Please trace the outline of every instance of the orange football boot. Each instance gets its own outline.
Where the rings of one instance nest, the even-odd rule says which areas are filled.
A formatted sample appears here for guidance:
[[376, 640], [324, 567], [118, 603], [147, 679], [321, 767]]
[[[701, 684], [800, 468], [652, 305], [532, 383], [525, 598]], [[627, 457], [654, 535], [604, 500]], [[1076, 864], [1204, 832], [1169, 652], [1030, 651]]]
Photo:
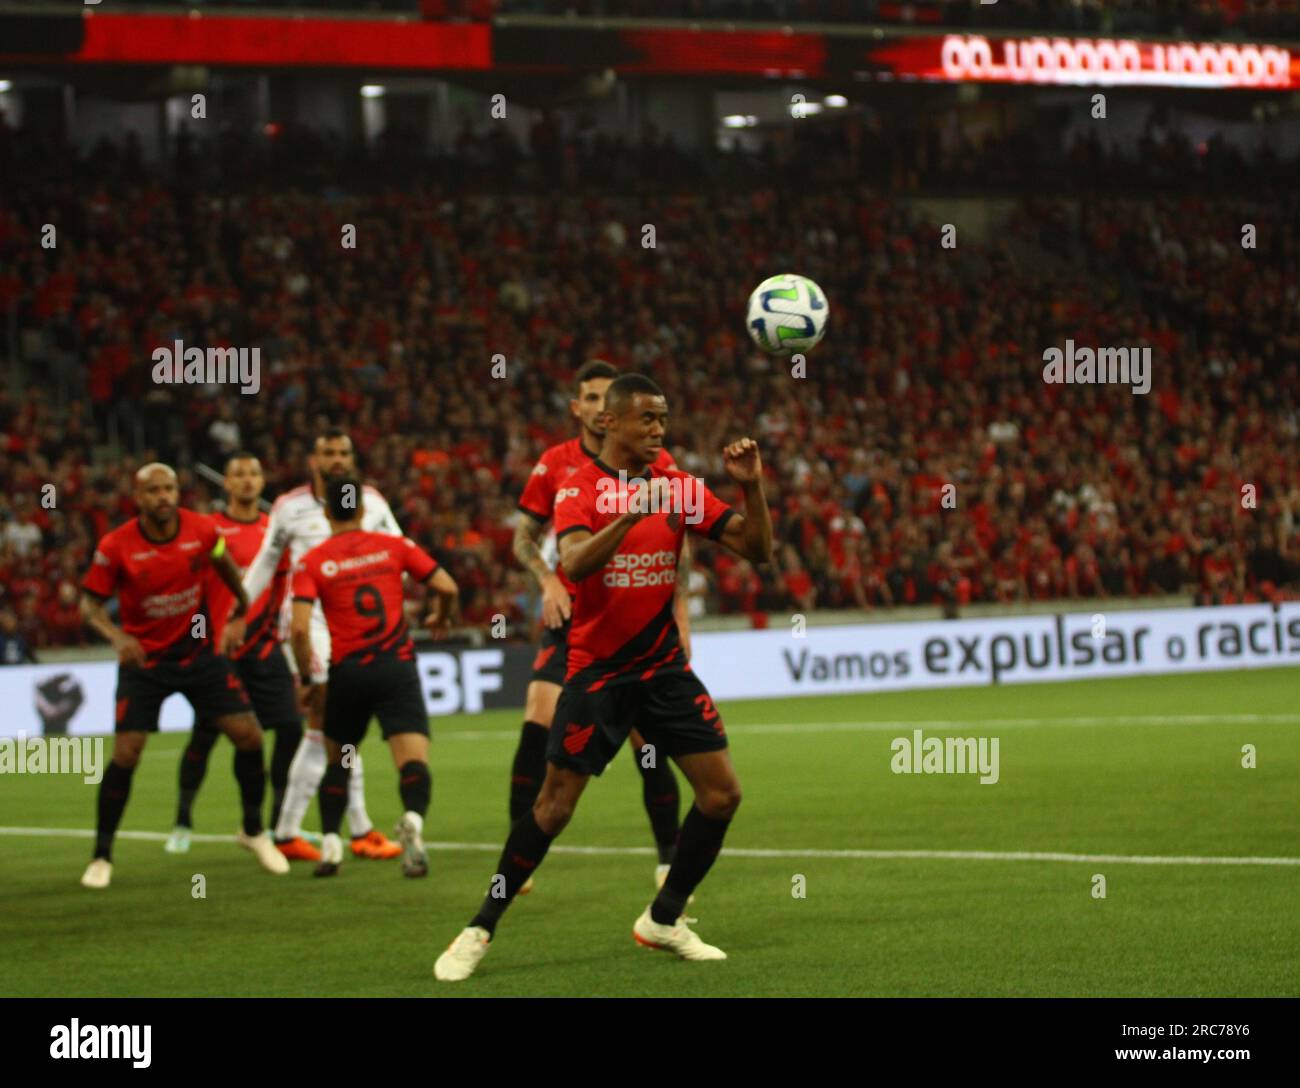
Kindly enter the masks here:
[[290, 860], [311, 861], [319, 861], [321, 857], [320, 851], [300, 836], [289, 840], [278, 841], [274, 844], [284, 856]]
[[389, 839], [376, 829], [373, 829], [364, 836], [354, 837], [351, 841], [351, 848], [354, 856], [379, 860], [396, 858], [401, 855], [402, 849], [401, 845]]

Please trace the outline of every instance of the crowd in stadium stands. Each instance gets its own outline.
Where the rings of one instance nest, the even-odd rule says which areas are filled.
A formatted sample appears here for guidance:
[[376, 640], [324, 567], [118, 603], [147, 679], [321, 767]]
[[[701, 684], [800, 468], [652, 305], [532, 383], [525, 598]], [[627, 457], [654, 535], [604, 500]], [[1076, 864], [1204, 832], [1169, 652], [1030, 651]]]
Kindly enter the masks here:
[[[488, 20], [497, 15], [533, 15], [739, 21], [765, 21], [1004, 29], [1038, 29], [1086, 33], [1158, 33], [1227, 36], [1295, 36], [1300, 33], [1300, 4], [1295, 0], [998, 0], [993, 4], [975, 0], [170, 0], [173, 6], [197, 9], [272, 7], [421, 14], [428, 19]], [[168, 6], [169, 0], [118, 0], [154, 7]], [[28, 0], [33, 3], [84, 5], [84, 0]]]
[[[591, 356], [652, 375], [666, 390], [672, 415], [667, 443], [681, 464], [733, 500], [717, 451], [746, 432], [760, 441], [777, 532], [777, 563], [760, 571], [707, 545], [698, 552], [710, 609], [727, 613], [1017, 601], [1185, 593], [1204, 603], [1279, 599], [1300, 589], [1300, 198], [1284, 183], [1267, 198], [1209, 197], [1194, 172], [1157, 196], [1019, 197], [1007, 228], [986, 242], [960, 224], [956, 249], [905, 197], [965, 150], [881, 165], [842, 127], [804, 130], [823, 147], [692, 158], [653, 135], [644, 144], [573, 146], [542, 122], [525, 150], [502, 132], [462, 132], [454, 160], [422, 164], [390, 150], [380, 170], [308, 133], [284, 133], [291, 151], [259, 151], [236, 140], [201, 149], [178, 147], [170, 171], [147, 170], [130, 144], [78, 158], [58, 142], [13, 132], [0, 141], [0, 321], [23, 358], [24, 390], [0, 393], [0, 636], [35, 647], [86, 642], [75, 594], [97, 536], [130, 516], [133, 469], [157, 457], [181, 467], [184, 503], [209, 510], [220, 492], [195, 471], [243, 448], [261, 456], [272, 496], [302, 481], [311, 440], [328, 420], [351, 430], [367, 477], [386, 494], [406, 532], [449, 564], [462, 588], [467, 621], [530, 620], [530, 585], [509, 554], [515, 501], [541, 449], [574, 433], [566, 412], [570, 374]], [[751, 348], [742, 323], [746, 296], [762, 277], [786, 268], [814, 277], [831, 300], [831, 331], [800, 376]], [[260, 347], [261, 390], [154, 384], [151, 351], [179, 339], [187, 345]], [[1042, 351], [1065, 343], [1153, 348], [1153, 389], [1044, 384]], [[1153, 134], [1150, 170], [1226, 154]], [[1071, 153], [1132, 183], [1140, 167], [1083, 143]], [[1294, 178], [1294, 164], [1265, 163], [1253, 176]], [[41, 224], [57, 226], [57, 248], [40, 247]], [[356, 225], [356, 249], [339, 244], [347, 223]], [[506, 358], [506, 379], [490, 377], [494, 355]]]

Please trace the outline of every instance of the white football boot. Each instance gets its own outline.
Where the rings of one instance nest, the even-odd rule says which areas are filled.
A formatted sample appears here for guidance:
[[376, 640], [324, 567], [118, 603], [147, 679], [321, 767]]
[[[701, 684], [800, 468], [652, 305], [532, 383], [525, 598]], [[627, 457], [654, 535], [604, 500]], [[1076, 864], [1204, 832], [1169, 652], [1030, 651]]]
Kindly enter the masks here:
[[270, 873], [278, 875], [288, 874], [289, 870], [289, 861], [276, 847], [270, 835], [264, 831], [252, 836], [246, 834], [241, 828], [237, 836], [237, 842], [243, 848], [252, 852], [261, 866]]
[[700, 937], [689, 928], [684, 918], [679, 918], [676, 924], [671, 926], [658, 924], [652, 919], [649, 906], [634, 923], [633, 936], [637, 943], [648, 948], [673, 952], [681, 958], [692, 961], [726, 960], [726, 952], [702, 941]]
[[100, 889], [107, 888], [110, 884], [112, 869], [112, 863], [102, 858], [96, 858], [89, 863], [80, 881], [83, 887], [94, 889]]
[[336, 833], [328, 833], [323, 836], [320, 849], [321, 856], [320, 861], [313, 871], [313, 877], [326, 877], [336, 875], [339, 870], [344, 854], [341, 837]]
[[407, 811], [397, 823], [395, 834], [402, 846], [401, 862], [403, 874], [408, 877], [425, 877], [428, 872], [427, 855], [422, 842], [422, 817], [415, 812]]
[[490, 935], [487, 930], [481, 927], [467, 927], [459, 934], [437, 960], [434, 967], [435, 978], [441, 981], [462, 981], [468, 979], [488, 950], [490, 942]]

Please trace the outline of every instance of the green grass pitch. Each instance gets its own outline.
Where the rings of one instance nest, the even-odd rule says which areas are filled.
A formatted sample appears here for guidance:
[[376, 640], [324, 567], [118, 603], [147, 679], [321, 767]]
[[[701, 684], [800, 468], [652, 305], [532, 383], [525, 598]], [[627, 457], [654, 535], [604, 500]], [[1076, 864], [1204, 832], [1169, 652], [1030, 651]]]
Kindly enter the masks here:
[[[506, 829], [507, 777], [519, 712], [434, 719], [431, 877], [405, 881], [395, 863], [348, 860], [337, 879], [317, 881], [300, 862], [286, 878], [267, 876], [231, 842], [197, 842], [183, 858], [164, 855], [160, 838], [118, 840], [113, 887], [90, 893], [77, 883], [91, 849], [88, 838], [14, 830], [92, 828], [96, 789], [71, 776], [4, 776], [0, 787], [0, 992], [6, 996], [935, 995], [1227, 996], [1300, 994], [1300, 929], [1294, 921], [1300, 878], [1300, 669], [731, 703], [722, 707], [746, 797], [719, 860], [690, 910], [703, 937], [729, 951], [726, 963], [688, 964], [635, 946], [630, 926], [651, 895], [654, 858], [633, 758], [627, 753], [589, 789], [573, 823], [538, 873], [536, 892], [512, 905], [477, 976], [461, 985], [435, 983], [431, 963], [474, 912], [490, 878]], [[999, 737], [1000, 782], [981, 786], [975, 776], [893, 774], [891, 741], [919, 724], [930, 735]], [[137, 774], [123, 831], [161, 834], [171, 829], [181, 735], [153, 737]], [[229, 744], [221, 742], [196, 807], [196, 832], [231, 835], [237, 823]], [[391, 759], [373, 729], [364, 746], [370, 813], [387, 831], [400, 811]], [[190, 894], [195, 873], [206, 879], [206, 899]], [[1079, 855], [1065, 860], [1003, 856], [1025, 853]], [[1255, 746], [1257, 767], [1241, 766], [1246, 744]], [[1106, 897], [1094, 898], [1094, 874], [1105, 876]], [[959, 852], [959, 856], [889, 856], [906, 852]]]

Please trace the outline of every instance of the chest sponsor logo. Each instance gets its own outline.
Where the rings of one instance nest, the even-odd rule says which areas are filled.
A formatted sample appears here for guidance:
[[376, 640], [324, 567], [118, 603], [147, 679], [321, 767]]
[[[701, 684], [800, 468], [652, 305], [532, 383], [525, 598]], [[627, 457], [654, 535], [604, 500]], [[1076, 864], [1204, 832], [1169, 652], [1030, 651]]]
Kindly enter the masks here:
[[663, 549], [653, 552], [617, 553], [607, 566], [602, 579], [605, 586], [618, 588], [640, 588], [675, 584], [677, 556], [676, 551]]

